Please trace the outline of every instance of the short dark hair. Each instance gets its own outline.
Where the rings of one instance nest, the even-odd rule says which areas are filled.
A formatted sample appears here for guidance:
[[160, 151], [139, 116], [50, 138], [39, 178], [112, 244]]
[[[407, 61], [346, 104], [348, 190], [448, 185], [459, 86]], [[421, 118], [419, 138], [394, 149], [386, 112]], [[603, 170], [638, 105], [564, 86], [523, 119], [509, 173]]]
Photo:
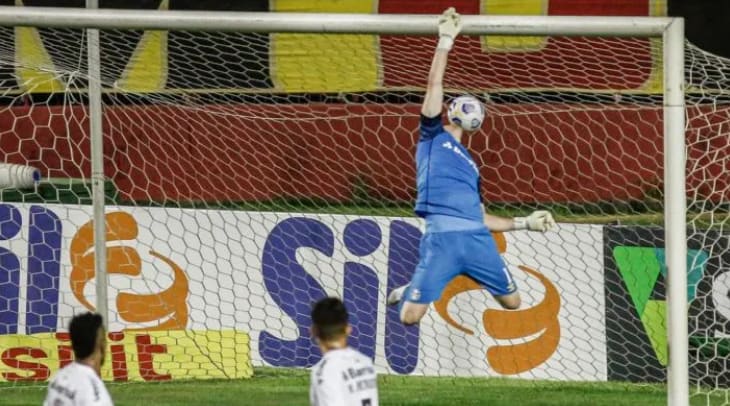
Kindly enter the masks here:
[[324, 341], [329, 341], [345, 334], [347, 328], [349, 316], [346, 308], [344, 304], [340, 299], [333, 297], [329, 297], [319, 301], [314, 304], [311, 315], [313, 324], [317, 338]]
[[76, 360], [82, 360], [92, 355], [96, 347], [99, 329], [103, 327], [103, 320], [101, 315], [95, 313], [87, 312], [72, 317], [69, 327], [69, 333], [74, 354]]

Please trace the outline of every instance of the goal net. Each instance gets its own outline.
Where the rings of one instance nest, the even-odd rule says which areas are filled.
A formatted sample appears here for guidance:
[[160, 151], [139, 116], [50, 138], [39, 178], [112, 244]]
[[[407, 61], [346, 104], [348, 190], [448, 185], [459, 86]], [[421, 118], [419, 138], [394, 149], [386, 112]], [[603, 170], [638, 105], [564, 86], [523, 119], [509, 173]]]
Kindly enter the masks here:
[[[470, 92], [486, 103], [487, 119], [480, 131], [463, 139], [480, 169], [484, 201], [490, 214], [522, 216], [538, 208], [553, 211], [560, 225], [546, 234], [520, 231], [494, 235], [524, 300], [522, 311], [502, 311], [485, 290], [464, 276], [452, 280], [419, 327], [402, 327], [396, 309], [384, 306], [387, 293], [408, 281], [415, 268], [423, 222], [412, 214], [415, 185], [414, 151], [418, 138], [418, 113], [435, 41], [433, 37], [105, 30], [101, 35], [101, 81], [103, 85], [104, 172], [106, 183], [109, 360], [104, 377], [114, 381], [249, 377], [256, 366], [311, 367], [321, 356], [310, 338], [310, 305], [327, 294], [342, 297], [351, 313], [352, 346], [373, 358], [380, 373], [450, 376], [503, 376], [532, 379], [657, 382], [667, 378], [663, 203], [662, 42], [657, 39], [596, 37], [461, 37], [456, 42], [445, 78], [448, 97]], [[0, 220], [0, 381], [42, 381], [72, 358], [65, 330], [72, 315], [96, 308], [85, 39], [83, 30], [8, 27], [0, 29], [0, 156], [4, 163], [38, 168], [42, 181], [2, 190]], [[698, 396], [725, 385], [728, 342], [723, 337], [730, 319], [728, 234], [730, 102], [729, 62], [687, 45], [687, 90], [688, 301], [690, 308], [690, 375]]]

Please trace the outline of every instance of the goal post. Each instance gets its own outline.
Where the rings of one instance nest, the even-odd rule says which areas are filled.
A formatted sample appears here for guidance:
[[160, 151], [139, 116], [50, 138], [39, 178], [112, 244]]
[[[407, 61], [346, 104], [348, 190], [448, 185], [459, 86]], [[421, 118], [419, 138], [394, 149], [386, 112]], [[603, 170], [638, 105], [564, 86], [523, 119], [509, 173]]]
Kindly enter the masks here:
[[[91, 176], [92, 184], [92, 195], [94, 215], [94, 245], [95, 249], [94, 264], [96, 275], [96, 310], [103, 315], [104, 325], [108, 330], [108, 289], [107, 291], [108, 281], [106, 270], [107, 255], [106, 250], [106, 234], [105, 199], [104, 153], [102, 95], [100, 44], [99, 30], [95, 28], [90, 28], [85, 31], [87, 35], [88, 79], [89, 128], [92, 170]], [[90, 10], [98, 10], [98, 0], [86, 0], [86, 7]]]
[[[663, 45], [663, 139], [664, 169], [663, 190], [667, 277], [667, 327], [669, 356], [668, 369], [668, 403], [673, 406], [687, 405], [689, 401], [687, 281], [687, 255], [685, 107], [685, 44], [683, 19], [654, 17], [564, 17], [510, 16], [486, 16], [464, 15], [462, 34], [478, 36], [502, 35], [517, 36], [597, 36], [661, 38]], [[221, 31], [255, 33], [437, 35], [436, 15], [316, 14], [296, 13], [204, 12], [51, 8], [0, 7], [0, 26], [50, 27], [105, 30], [114, 29], [141, 30]], [[104, 159], [101, 110], [92, 107], [97, 103], [101, 106], [102, 94], [99, 71], [89, 71], [89, 117], [91, 124], [91, 160], [95, 199], [94, 221], [96, 236], [105, 229], [103, 170]], [[96, 278], [106, 277], [104, 257], [96, 255]], [[95, 238], [95, 252], [106, 252], [107, 243], [101, 238]], [[92, 60], [92, 37], [89, 37], [89, 69], [98, 68]], [[98, 301], [105, 304], [108, 299], [100, 288]], [[106, 286], [105, 278], [96, 288]], [[345, 241], [349, 236], [345, 228]]]
[[686, 161], [685, 154], [684, 36], [684, 19], [675, 19], [666, 28], [663, 34], [664, 50], [664, 92], [665, 216], [665, 232], [668, 275], [667, 282], [668, 286], [667, 299], [668, 308], [667, 319], [669, 359], [668, 370], [668, 405], [685, 405], [689, 404], [688, 347], [688, 314], [686, 301], [687, 283], [686, 193], [685, 186]]

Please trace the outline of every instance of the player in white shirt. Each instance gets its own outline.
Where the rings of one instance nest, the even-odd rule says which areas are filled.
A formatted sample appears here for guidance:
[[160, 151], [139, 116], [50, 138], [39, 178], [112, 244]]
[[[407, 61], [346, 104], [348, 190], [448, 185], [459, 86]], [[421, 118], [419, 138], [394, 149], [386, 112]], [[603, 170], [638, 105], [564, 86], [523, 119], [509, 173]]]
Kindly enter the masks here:
[[343, 302], [336, 298], [327, 298], [315, 303], [312, 312], [312, 336], [319, 346], [324, 357], [311, 369], [310, 400], [312, 406], [378, 406], [377, 376], [371, 359], [357, 351], [347, 346], [347, 339], [352, 330], [348, 322], [348, 314]]
[[106, 340], [106, 335], [101, 315], [87, 312], [72, 318], [69, 327], [69, 332], [74, 355], [75, 361], [58, 371], [49, 384], [44, 406], [112, 406], [113, 402], [103, 382], [100, 378], [100, 370], [105, 358]]

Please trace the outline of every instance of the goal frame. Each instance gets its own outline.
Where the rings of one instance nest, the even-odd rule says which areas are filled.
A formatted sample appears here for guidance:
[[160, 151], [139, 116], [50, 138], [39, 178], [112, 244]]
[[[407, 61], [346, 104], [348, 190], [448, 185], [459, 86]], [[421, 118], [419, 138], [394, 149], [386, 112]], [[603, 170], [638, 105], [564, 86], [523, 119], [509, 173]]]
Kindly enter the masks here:
[[[686, 191], [684, 51], [684, 20], [680, 18], [644, 17], [506, 16], [466, 15], [462, 17], [464, 35], [557, 36], [628, 36], [661, 38], [663, 43], [664, 199], [668, 311], [667, 324], [669, 358], [668, 371], [668, 406], [684, 406], [689, 404], [686, 243]], [[97, 9], [95, 0], [87, 0], [88, 8], [0, 7], [0, 26], [57, 27], [87, 29], [88, 37], [89, 101], [92, 177], [94, 198], [95, 250], [98, 254], [95, 262], [98, 292], [97, 310], [106, 314], [105, 226], [104, 209], [101, 86], [98, 73], [100, 68], [98, 29], [117, 29], [256, 32], [261, 33], [313, 33], [431, 35], [437, 34], [436, 15], [376, 14], [344, 14], [180, 11]]]

